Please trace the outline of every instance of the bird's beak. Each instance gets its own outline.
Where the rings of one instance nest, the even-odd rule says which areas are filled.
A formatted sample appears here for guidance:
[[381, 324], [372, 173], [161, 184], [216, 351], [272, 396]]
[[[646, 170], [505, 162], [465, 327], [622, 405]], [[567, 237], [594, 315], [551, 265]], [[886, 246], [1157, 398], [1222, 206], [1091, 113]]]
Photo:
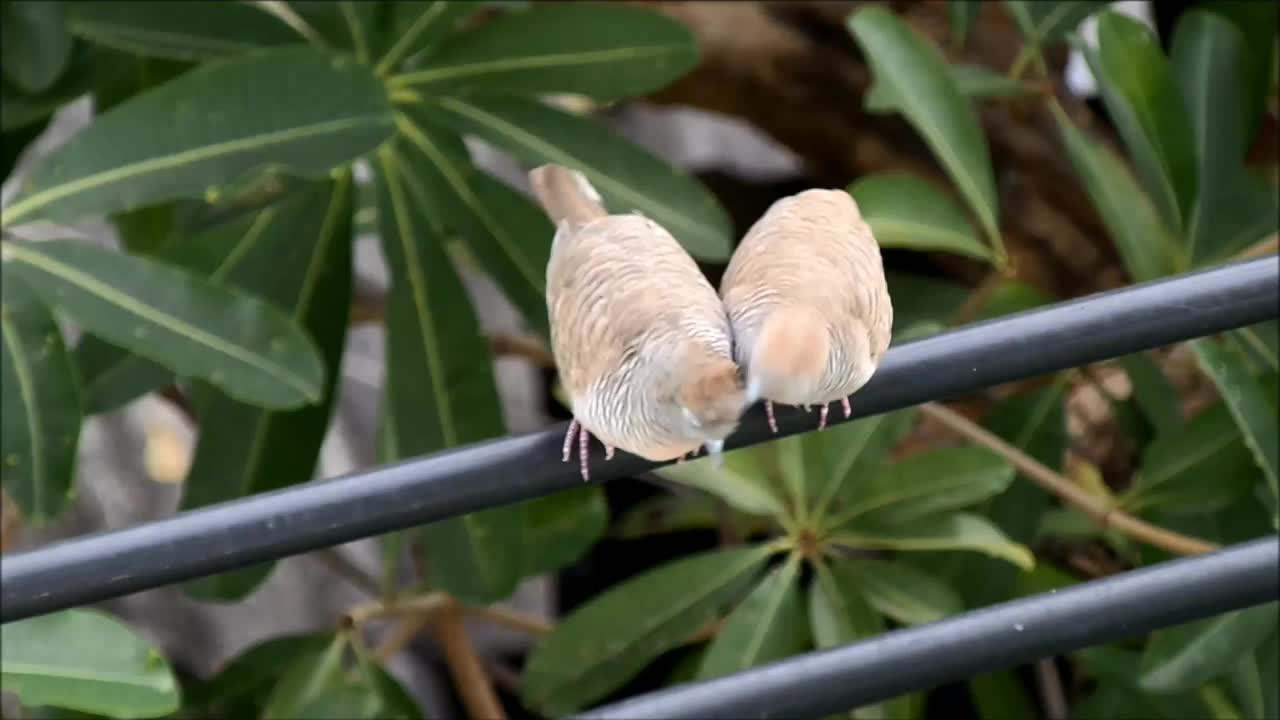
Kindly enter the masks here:
[[715, 440], [713, 441], [706, 441], [705, 446], [707, 452], [711, 459], [712, 466], [717, 469], [721, 468], [723, 463], [723, 457], [722, 453], [724, 444], [724, 440]]

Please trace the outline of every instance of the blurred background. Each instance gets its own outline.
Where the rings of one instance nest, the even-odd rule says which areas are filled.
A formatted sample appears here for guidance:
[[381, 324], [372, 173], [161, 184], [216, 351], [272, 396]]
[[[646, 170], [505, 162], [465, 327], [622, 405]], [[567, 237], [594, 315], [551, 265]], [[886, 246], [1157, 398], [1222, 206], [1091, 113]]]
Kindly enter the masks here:
[[[65, 366], [44, 368], [33, 398], [17, 384], [21, 356], [6, 357], [4, 427], [5, 464], [3, 552], [12, 553], [294, 483], [314, 481], [490, 437], [536, 431], [569, 418], [547, 347], [540, 285], [552, 232], [528, 196], [526, 168], [552, 160], [588, 170], [615, 212], [638, 209], [671, 228], [715, 284], [738, 238], [779, 198], [813, 187], [850, 189], [880, 240], [895, 311], [895, 341], [1183, 271], [1276, 252], [1276, 6], [1266, 2], [481, 2], [5, 2], [3, 29], [4, 244], [33, 248], [5, 258], [6, 338], [57, 328]], [[101, 603], [92, 617], [53, 616], [5, 625], [4, 717], [494, 717], [551, 717], [697, 677], [706, 677], [1177, 556], [1095, 523], [1088, 513], [1036, 485], [999, 450], [974, 444], [946, 416], [909, 410], [731, 454], [720, 481], [703, 461], [474, 517], [358, 542], [235, 573]], [[970, 426], [984, 426], [1093, 498], [1195, 542], [1222, 544], [1275, 533], [1277, 326], [1273, 323], [997, 388], [947, 406]], [[859, 709], [855, 718], [1275, 717], [1278, 646], [1274, 604]], [[235, 379], [204, 374], [183, 341], [132, 336], [103, 299], [38, 269], [50, 257], [218, 335], [240, 307], [202, 311], [148, 288], [148, 262], [176, 273], [153, 281], [239, 290], [285, 311], [329, 371], [311, 403], [254, 404]], [[60, 194], [79, 179], [280, 128], [349, 115], [376, 129], [309, 141]], [[47, 662], [125, 667], [131, 679], [86, 689], [21, 669], [25, 651]], [[928, 507], [885, 499], [897, 513], [861, 513], [858, 500], [919, 485], [947, 499]], [[819, 548], [752, 565], [732, 553], [817, 534]], [[416, 320], [400, 310], [420, 264], [434, 288]], [[23, 454], [57, 429], [72, 438], [41, 465]], [[414, 201], [415, 225], [388, 212], [399, 191]], [[117, 267], [74, 246], [96, 246], [131, 261]], [[695, 590], [737, 562], [734, 580]], [[50, 410], [43, 424], [22, 419], [25, 406]], [[651, 571], [647, 584], [603, 594]], [[153, 647], [164, 667], [135, 661]], [[324, 222], [335, 207], [351, 227]], [[1251, 399], [1223, 399], [1229, 385]]]

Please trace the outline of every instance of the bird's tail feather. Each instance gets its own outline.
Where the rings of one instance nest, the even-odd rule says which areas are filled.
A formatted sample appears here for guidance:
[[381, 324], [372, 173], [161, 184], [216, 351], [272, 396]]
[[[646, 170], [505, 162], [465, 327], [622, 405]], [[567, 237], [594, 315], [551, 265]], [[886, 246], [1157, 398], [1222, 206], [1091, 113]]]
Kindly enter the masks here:
[[534, 195], [554, 225], [558, 226], [565, 221], [576, 227], [608, 214], [600, 195], [582, 173], [560, 165], [546, 164], [533, 169], [528, 174]]
[[762, 323], [749, 364], [747, 391], [749, 402], [762, 398], [763, 384], [774, 385], [775, 392], [783, 390], [783, 386], [800, 387], [816, 383], [824, 372], [830, 347], [830, 335], [824, 319], [815, 309], [803, 306], [783, 306], [771, 311]]

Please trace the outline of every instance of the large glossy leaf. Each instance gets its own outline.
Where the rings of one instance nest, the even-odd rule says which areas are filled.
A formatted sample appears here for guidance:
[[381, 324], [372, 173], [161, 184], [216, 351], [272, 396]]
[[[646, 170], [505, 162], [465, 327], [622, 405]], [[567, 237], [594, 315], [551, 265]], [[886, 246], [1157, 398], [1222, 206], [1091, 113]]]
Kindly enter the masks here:
[[1280, 683], [1270, 682], [1268, 679], [1277, 677], [1280, 672], [1280, 628], [1276, 628], [1258, 649], [1255, 657], [1259, 675], [1262, 679], [1262, 702], [1263, 712], [1259, 713], [1259, 717], [1275, 717], [1280, 716]]
[[1200, 8], [1212, 11], [1230, 20], [1242, 32], [1247, 51], [1241, 79], [1246, 90], [1246, 124], [1243, 130], [1245, 138], [1255, 138], [1264, 115], [1269, 96], [1273, 95], [1276, 61], [1275, 53], [1277, 46], [1275, 29], [1280, 15], [1280, 10], [1274, 3], [1258, 2], [1251, 0], [1215, 0], [1215, 2], [1198, 4]]
[[1191, 343], [1202, 370], [1212, 378], [1243, 435], [1245, 443], [1253, 453], [1255, 461], [1265, 474], [1272, 499], [1280, 495], [1278, 480], [1280, 476], [1280, 432], [1275, 409], [1267, 403], [1260, 383], [1250, 374], [1233, 342], [1228, 339], [1201, 338]]
[[[262, 212], [269, 219], [249, 226], [257, 239], [225, 279], [226, 284], [257, 294], [290, 314], [315, 340], [327, 369], [320, 403], [288, 412], [273, 412], [228, 398], [201, 385], [191, 389], [202, 429], [184, 487], [182, 509], [190, 509], [308, 481], [312, 477], [328, 426], [346, 337], [351, 294], [351, 235], [352, 183], [348, 173], [339, 180], [319, 183]], [[273, 565], [266, 564], [194, 580], [185, 587], [197, 597], [225, 600], [241, 598], [255, 588]]]
[[844, 523], [855, 526], [869, 522], [878, 527], [909, 524], [919, 519], [976, 504], [1003, 491], [1013, 479], [1013, 469], [1006, 461], [986, 449], [975, 447], [959, 447], [935, 450], [910, 456], [887, 467], [865, 483], [859, 495], [840, 516]]
[[[869, 604], [853, 576], [847, 573], [835, 572], [824, 563], [817, 563], [808, 594], [808, 613], [814, 644], [819, 649], [828, 649], [879, 635], [886, 629], [883, 617]], [[861, 707], [848, 714], [855, 720], [895, 720], [914, 717], [913, 707], [919, 695], [906, 695], [881, 703]]]
[[[1035, 92], [1035, 87], [1029, 84], [995, 72], [983, 66], [978, 65], [956, 64], [947, 66], [961, 94], [973, 98], [992, 98], [1013, 97]], [[895, 102], [895, 96], [880, 83], [874, 83], [867, 91], [863, 99], [863, 108], [869, 112], [887, 114], [904, 111], [902, 107]]]
[[999, 238], [997, 197], [988, 146], [971, 103], [961, 92], [939, 50], [884, 7], [871, 6], [859, 10], [849, 17], [848, 25], [871, 66], [877, 82], [925, 140], [960, 191], [992, 242]]
[[1144, 690], [1163, 693], [1191, 690], [1214, 678], [1230, 672], [1242, 656], [1250, 654], [1265, 641], [1277, 622], [1277, 602], [1264, 604], [1155, 632], [1142, 657], [1139, 684]]
[[[989, 430], [1050, 468], [1060, 468], [1067, 441], [1066, 415], [1062, 387], [1057, 384], [1003, 401], [983, 418], [982, 424]], [[1041, 515], [1049, 506], [1050, 496], [1026, 478], [1017, 478], [1006, 490], [979, 507], [985, 516], [1015, 542], [1028, 544], [1034, 541]], [[955, 564], [945, 576], [961, 593], [969, 607], [982, 607], [1006, 598], [1019, 574], [1017, 567], [985, 556], [955, 556]]]
[[1183, 263], [1181, 250], [1145, 192], [1141, 189], [1121, 160], [1109, 149], [1081, 133], [1055, 103], [1052, 108], [1069, 159], [1103, 221], [1130, 276], [1135, 281], [1151, 280], [1175, 273]]
[[441, 112], [441, 117], [461, 132], [472, 134], [506, 149], [518, 158], [531, 164], [553, 162], [581, 171], [599, 191], [612, 213], [640, 212], [666, 228], [696, 257], [713, 261], [726, 260], [730, 250], [728, 217], [712, 195], [695, 179], [679, 171], [599, 125], [532, 100], [515, 97], [486, 96], [463, 99], [444, 97], [430, 100]]
[[786, 510], [780, 495], [770, 485], [768, 476], [771, 470], [776, 470], [776, 460], [773, 447], [766, 449], [759, 446], [739, 449], [722, 454], [722, 467], [716, 469], [708, 457], [665, 466], [654, 471], [662, 478], [711, 493], [742, 512], [765, 516], [782, 515]]
[[1144, 415], [1158, 432], [1171, 432], [1183, 426], [1184, 421], [1178, 395], [1160, 367], [1151, 358], [1144, 354], [1131, 354], [1118, 359], [1131, 383], [1133, 399]]
[[327, 647], [315, 648], [291, 660], [290, 665], [273, 689], [261, 714], [265, 720], [284, 720], [288, 718], [349, 718], [361, 720], [378, 720], [385, 718], [415, 720], [422, 715], [411, 698], [387, 672], [356, 651], [356, 667], [347, 670], [341, 661], [348, 642], [344, 635], [338, 634], [332, 639]]
[[448, 233], [461, 235], [473, 253], [532, 327], [545, 337], [549, 337], [545, 292], [545, 276], [554, 229], [542, 211], [526, 198], [473, 166], [465, 146], [456, 134], [438, 125], [420, 111], [397, 119], [407, 152], [399, 159], [412, 169], [434, 214]]
[[685, 642], [689, 636], [718, 615], [725, 606], [741, 596], [769, 554], [771, 549], [761, 547], [703, 552], [666, 564], [616, 585], [571, 612], [535, 650], [525, 667], [523, 698], [528, 705], [549, 716], [562, 716], [595, 702], [623, 684], [658, 655]]
[[834, 541], [847, 547], [907, 551], [972, 551], [1009, 562], [1025, 570], [1034, 567], [1034, 555], [1023, 545], [1012, 541], [982, 516], [965, 513], [957, 513], [935, 518], [927, 518], [902, 527], [860, 529], [856, 532], [843, 532], [834, 537]]
[[944, 583], [924, 572], [903, 562], [895, 562], [866, 558], [852, 558], [835, 566], [832, 571], [838, 576], [848, 576], [847, 587], [857, 587], [875, 609], [886, 616], [906, 625], [914, 625], [932, 622], [963, 611], [963, 603], [958, 593]]
[[[92, 335], [82, 336], [74, 352], [74, 359], [82, 381], [86, 412], [92, 414], [113, 410], [145, 394], [159, 389], [173, 382], [175, 374], [163, 366]], [[179, 266], [209, 280], [213, 285], [221, 285], [245, 258], [255, 255], [255, 246], [263, 240], [265, 232], [276, 218], [275, 211], [265, 211], [257, 214], [238, 217], [181, 237], [172, 235], [149, 253], [154, 259]]]
[[920, 274], [888, 270], [886, 274], [894, 311], [893, 331], [895, 335], [917, 323], [924, 322], [945, 323], [971, 294], [971, 290], [959, 284]]
[[396, 69], [405, 60], [412, 57], [420, 63], [430, 58], [439, 47], [441, 41], [469, 16], [481, 8], [479, 3], [439, 0], [432, 0], [428, 2], [393, 2], [390, 32], [394, 37], [386, 53], [379, 58], [377, 68], [380, 74], [388, 73]]
[[231, 397], [263, 407], [290, 408], [319, 401], [325, 371], [314, 344], [297, 323], [263, 300], [216, 286], [188, 271], [147, 259], [68, 241], [50, 241], [32, 244], [7, 244], [5, 250], [13, 269], [43, 300], [92, 333], [166, 366], [183, 376], [209, 381]]
[[881, 247], [950, 252], [990, 262], [993, 258], [991, 251], [981, 240], [965, 215], [948, 197], [922, 178], [905, 173], [887, 173], [864, 177], [849, 187], [848, 191], [857, 202], [863, 216], [870, 226]]
[[384, 87], [366, 66], [305, 47], [284, 47], [213, 61], [115, 107], [95, 119], [94, 124], [48, 156], [32, 172], [2, 218], [6, 226], [26, 219], [74, 220], [92, 214], [128, 210], [179, 197], [201, 197], [268, 167], [314, 178], [367, 152], [390, 136], [394, 122]]
[[585, 95], [604, 102], [659, 90], [695, 66], [699, 54], [694, 36], [684, 25], [647, 8], [570, 3], [540, 7], [494, 19], [475, 30], [454, 35], [432, 56], [427, 67], [401, 75], [395, 80], [433, 94], [488, 92], [528, 94], [569, 93]]
[[1163, 720], [1199, 720], [1212, 715], [1202, 693], [1193, 691], [1166, 695], [1147, 692], [1138, 687], [1140, 653], [1107, 646], [1098, 646], [1085, 649], [1075, 654], [1083, 673], [1095, 682], [1097, 688], [1091, 695], [1072, 707], [1072, 716], [1084, 719], [1108, 720], [1112, 718], [1157, 718]]
[[528, 577], [556, 571], [577, 561], [605, 532], [609, 523], [609, 509], [601, 487], [595, 485], [570, 489], [522, 503], [524, 528], [523, 557], [520, 575]]
[[298, 34], [274, 16], [248, 3], [217, 0], [193, 0], [179, 4], [163, 4], [122, 0], [107, 2], [76, 2], [68, 4], [67, 25], [71, 32], [98, 44], [138, 55], [194, 61], [200, 61], [250, 51], [261, 47], [304, 42]]
[[1246, 130], [1250, 124], [1251, 97], [1246, 72], [1249, 57], [1244, 34], [1230, 21], [1209, 10], [1193, 9], [1179, 16], [1171, 51], [1174, 76], [1180, 88], [1193, 138], [1199, 183], [1184, 235], [1191, 262], [1228, 256], [1261, 237], [1276, 225], [1274, 193], [1245, 170], [1244, 160], [1251, 142]]
[[1075, 30], [1084, 19], [1107, 4], [1106, 0], [1005, 0], [1007, 5], [1028, 45], [1035, 47], [1042, 47], [1057, 40], [1067, 33]]
[[332, 639], [332, 633], [318, 633], [281, 635], [260, 642], [242, 651], [211, 678], [183, 685], [183, 706], [202, 717], [240, 717], [244, 711], [253, 716], [260, 712], [259, 702], [300, 657], [309, 657], [323, 652]]
[[1224, 403], [1218, 403], [1183, 426], [1158, 435], [1144, 450], [1137, 480], [1121, 499], [1123, 506], [1133, 511], [1154, 507], [1164, 512], [1208, 513], [1217, 511], [1247, 492], [1260, 475], [1229, 410]]
[[[505, 433], [487, 345], [461, 282], [443, 248], [443, 229], [437, 224], [413, 166], [403, 164], [389, 146], [377, 153], [376, 190], [382, 248], [391, 270], [391, 286], [387, 308], [387, 384], [394, 448], [401, 459], [498, 436]], [[427, 565], [432, 584], [470, 602], [490, 602], [507, 596], [520, 580], [522, 530], [521, 507], [511, 505], [434, 523], [423, 529], [430, 558]]]
[[4, 78], [28, 93], [41, 93], [51, 88], [67, 69], [72, 57], [73, 43], [64, 26], [64, 3], [46, 0], [45, 2], [4, 2], [0, 7], [0, 57]]
[[2, 387], [3, 424], [0, 430], [0, 467], [3, 489], [29, 522], [38, 526], [59, 514], [71, 492], [82, 417], [79, 387], [60, 331], [50, 310], [5, 263], [0, 269], [0, 332], [4, 349], [0, 357], [0, 380]]
[[1098, 83], [1102, 99], [1130, 154], [1147, 190], [1151, 193], [1167, 224], [1176, 230], [1184, 229], [1195, 199], [1197, 188], [1195, 146], [1182, 99], [1169, 65], [1153, 32], [1140, 22], [1116, 12], [1108, 11], [1098, 16], [1098, 45], [1096, 49], [1081, 44], [1077, 47], [1084, 55]]
[[888, 453], [909, 431], [918, 416], [918, 409], [908, 408], [903, 410], [861, 419], [825, 430], [821, 433], [810, 433], [804, 436], [805, 455], [821, 459], [822, 475], [826, 483], [815, 487], [815, 514], [826, 523], [829, 512], [838, 513], [846, 509], [850, 503], [858, 501], [884, 469]]
[[0, 625], [0, 675], [5, 690], [16, 694], [28, 707], [50, 706], [115, 718], [146, 718], [167, 715], [179, 708], [179, 690], [176, 679], [168, 663], [158, 651], [124, 624], [97, 610], [71, 609]]
[[802, 652], [808, 648], [810, 643], [807, 620], [798, 582], [800, 565], [798, 556], [791, 556], [785, 563], [769, 572], [733, 611], [706, 650], [696, 678], [707, 679], [741, 671]]

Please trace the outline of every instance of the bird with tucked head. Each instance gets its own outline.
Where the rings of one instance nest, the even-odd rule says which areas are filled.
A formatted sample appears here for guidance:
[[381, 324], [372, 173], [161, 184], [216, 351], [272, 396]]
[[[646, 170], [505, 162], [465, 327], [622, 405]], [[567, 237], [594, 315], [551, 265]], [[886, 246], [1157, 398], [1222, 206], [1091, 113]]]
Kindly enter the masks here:
[[563, 461], [570, 461], [576, 433], [582, 479], [589, 480], [588, 449], [591, 434], [603, 443], [609, 460], [617, 447], [654, 462], [681, 459], [704, 446], [717, 457], [747, 404], [741, 371], [733, 359], [729, 320], [718, 295], [689, 255], [666, 229], [640, 214], [609, 214], [597, 192], [581, 173], [555, 164], [536, 168], [528, 173], [535, 197], [556, 228], [545, 282], [552, 350], [573, 414], [563, 448]]
[[825, 427], [830, 403], [840, 399], [846, 419], [852, 413], [849, 397], [871, 379], [889, 345], [893, 316], [879, 246], [852, 197], [843, 190], [812, 189], [777, 201], [750, 229], [732, 255], [719, 289], [734, 332], [736, 361], [745, 369], [748, 402], [764, 400], [771, 430], [777, 432], [773, 403], [820, 407], [819, 430]]

